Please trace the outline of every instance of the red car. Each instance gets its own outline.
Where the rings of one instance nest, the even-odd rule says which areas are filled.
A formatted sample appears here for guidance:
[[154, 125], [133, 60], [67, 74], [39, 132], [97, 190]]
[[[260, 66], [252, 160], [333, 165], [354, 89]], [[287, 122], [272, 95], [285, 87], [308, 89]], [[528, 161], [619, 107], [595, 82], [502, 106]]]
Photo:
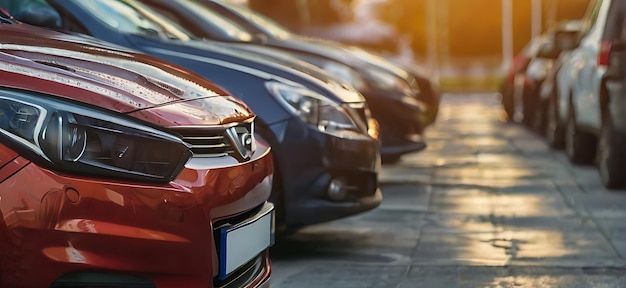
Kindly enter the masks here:
[[270, 195], [273, 169], [269, 146], [254, 134], [254, 115], [247, 106], [210, 82], [186, 70], [129, 50], [97, 41], [24, 25], [0, 24], [0, 214], [0, 287], [268, 287], [271, 269], [267, 248], [273, 244], [273, 206], [266, 201]]

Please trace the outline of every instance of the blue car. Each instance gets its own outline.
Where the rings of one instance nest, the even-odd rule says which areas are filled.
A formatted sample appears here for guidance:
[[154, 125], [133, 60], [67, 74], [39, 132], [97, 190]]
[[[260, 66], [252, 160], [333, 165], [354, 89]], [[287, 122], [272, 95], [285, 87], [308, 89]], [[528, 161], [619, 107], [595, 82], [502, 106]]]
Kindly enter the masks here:
[[[278, 221], [286, 229], [295, 229], [303, 226], [337, 219], [372, 209], [378, 206], [382, 200], [377, 178], [380, 167], [380, 147], [376, 122], [371, 119], [368, 107], [363, 96], [349, 86], [334, 80], [324, 72], [297, 61], [290, 61], [288, 57], [272, 58], [193, 38], [189, 32], [167, 21], [144, 5], [132, 0], [47, 0], [48, 4], [58, 12], [60, 27], [53, 27], [88, 35], [149, 54], [192, 70], [218, 84], [248, 104], [258, 116], [257, 131], [273, 148], [276, 167], [273, 192], [270, 200], [276, 204]], [[14, 8], [18, 21], [25, 10], [28, 0]], [[37, 18], [23, 16], [32, 24], [40, 24]], [[56, 23], [46, 18], [42, 23]]]
[[421, 72], [415, 74], [413, 69], [408, 69], [360, 49], [320, 40], [293, 35], [262, 15], [243, 7], [226, 1], [208, 0], [138, 0], [159, 12], [170, 21], [178, 24], [199, 37], [218, 41], [234, 43], [241, 48], [260, 53], [267, 53], [271, 50], [287, 53], [321, 68], [350, 84], [362, 93], [370, 105], [373, 117], [377, 119], [381, 126], [382, 158], [390, 163], [398, 160], [401, 155], [418, 151], [426, 147], [421, 136], [427, 126], [433, 122], [438, 110], [439, 95], [435, 85]]

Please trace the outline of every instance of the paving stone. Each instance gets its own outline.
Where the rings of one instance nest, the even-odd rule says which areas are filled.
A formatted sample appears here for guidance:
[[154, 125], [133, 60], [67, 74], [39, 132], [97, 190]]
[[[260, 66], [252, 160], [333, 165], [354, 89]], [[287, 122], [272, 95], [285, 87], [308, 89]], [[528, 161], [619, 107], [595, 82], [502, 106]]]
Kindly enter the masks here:
[[439, 119], [424, 135], [429, 146], [423, 151], [404, 155], [397, 164], [384, 165], [379, 177], [385, 201], [375, 210], [351, 217], [305, 228], [293, 234], [281, 237], [272, 251], [273, 270], [271, 287], [446, 287], [626, 287], [626, 191], [607, 191], [602, 185], [595, 166], [572, 166], [563, 152], [550, 149], [541, 138], [519, 124], [505, 122], [497, 94], [447, 94], [443, 96]]

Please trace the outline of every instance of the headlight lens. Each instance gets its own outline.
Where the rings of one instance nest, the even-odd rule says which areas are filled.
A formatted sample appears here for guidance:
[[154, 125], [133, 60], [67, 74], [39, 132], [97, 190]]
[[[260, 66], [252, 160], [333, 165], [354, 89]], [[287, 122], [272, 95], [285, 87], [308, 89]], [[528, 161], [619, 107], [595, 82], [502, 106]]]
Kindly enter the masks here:
[[278, 98], [281, 103], [303, 121], [317, 128], [321, 131], [330, 133], [343, 130], [360, 131], [358, 122], [361, 122], [354, 117], [350, 108], [333, 102], [327, 98], [311, 90], [301, 87], [296, 87], [276, 82], [267, 82], [266, 86], [271, 93]]
[[56, 170], [77, 174], [111, 178], [158, 182], [168, 182], [174, 179], [182, 169], [191, 155], [189, 147], [177, 137], [149, 126], [140, 124], [132, 119], [119, 114], [47, 97], [43, 95], [34, 95], [23, 92], [3, 90], [0, 94], [0, 137], [7, 139], [34, 161]]
[[372, 85], [380, 89], [387, 90], [397, 89], [405, 93], [411, 93], [412, 89], [407, 81], [401, 78], [386, 71], [381, 70], [376, 68], [371, 67], [365, 70]]

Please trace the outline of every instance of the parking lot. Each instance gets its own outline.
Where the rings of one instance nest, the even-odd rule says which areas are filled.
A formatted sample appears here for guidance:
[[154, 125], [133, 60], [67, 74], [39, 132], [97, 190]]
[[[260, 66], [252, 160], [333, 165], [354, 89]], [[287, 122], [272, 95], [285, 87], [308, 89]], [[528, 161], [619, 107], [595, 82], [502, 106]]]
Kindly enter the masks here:
[[497, 94], [448, 94], [443, 97], [441, 111], [435, 125], [427, 129], [426, 138], [429, 146], [425, 151], [404, 156], [398, 164], [384, 167], [380, 179], [384, 197], [383, 204], [373, 211], [354, 217], [306, 228], [286, 237], [280, 237], [272, 251], [273, 270], [271, 287], [551, 287], [626, 287], [626, 199], [626, 191], [608, 191], [603, 188], [596, 168], [571, 166], [562, 151], [551, 150], [541, 138], [518, 124], [505, 122]]

